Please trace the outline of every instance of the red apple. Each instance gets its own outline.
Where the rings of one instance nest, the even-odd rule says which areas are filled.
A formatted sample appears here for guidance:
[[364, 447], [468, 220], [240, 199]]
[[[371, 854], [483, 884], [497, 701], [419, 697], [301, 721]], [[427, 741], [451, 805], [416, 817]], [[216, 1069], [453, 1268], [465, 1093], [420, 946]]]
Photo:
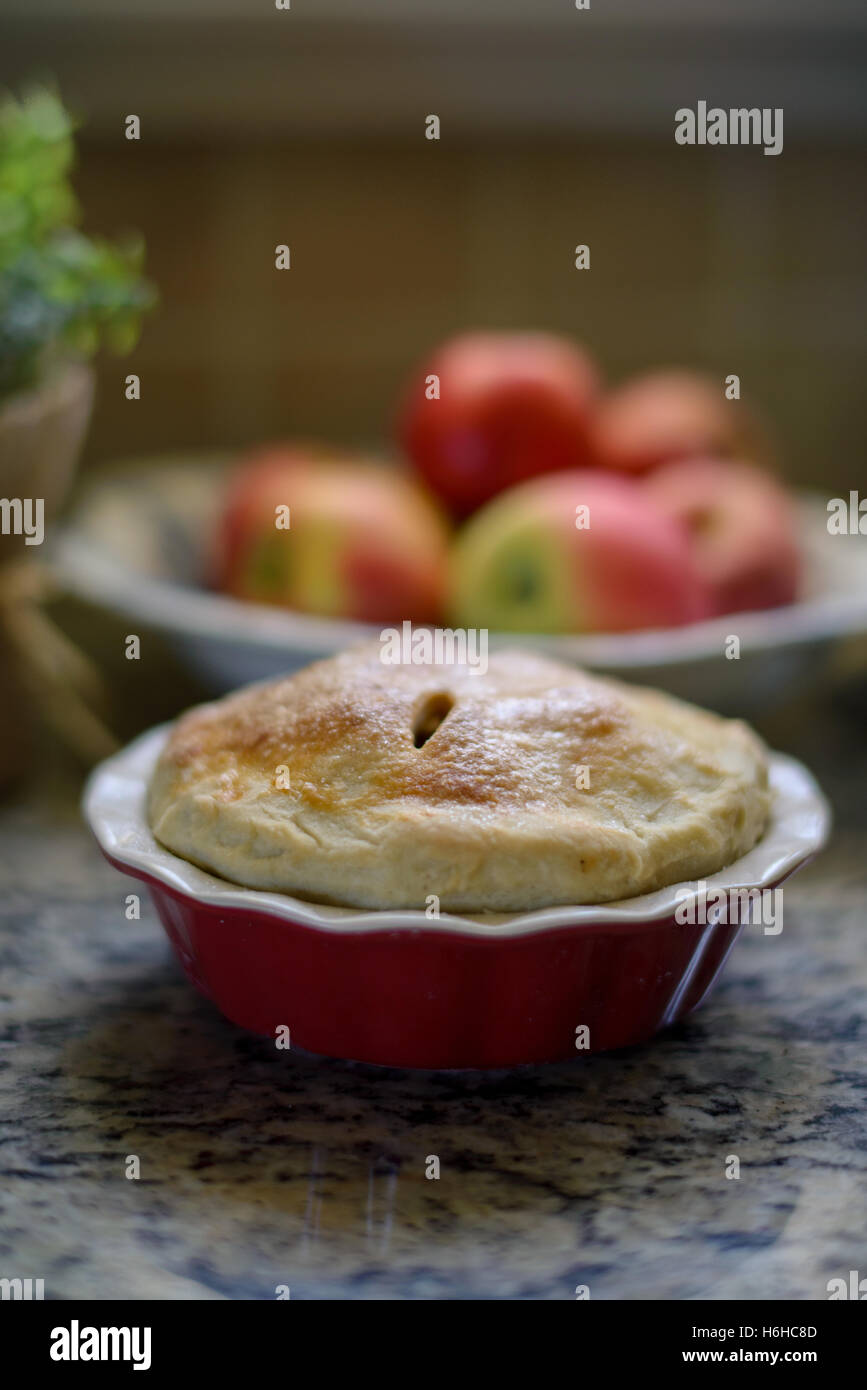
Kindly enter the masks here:
[[499, 492], [536, 475], [580, 467], [588, 461], [587, 417], [598, 390], [597, 371], [585, 352], [564, 339], [541, 333], [478, 333], [457, 337], [442, 346], [419, 373], [406, 398], [399, 424], [400, 439], [419, 474], [456, 517], [466, 516]]
[[601, 466], [626, 473], [642, 473], [670, 460], [688, 457], [750, 457], [762, 462], [768, 457], [768, 444], [758, 424], [739, 400], [726, 399], [723, 379], [717, 382], [693, 372], [671, 369], [638, 376], [601, 398], [590, 425], [595, 462]]
[[689, 537], [683, 525], [657, 508], [636, 481], [591, 471], [562, 473], [525, 483], [493, 500], [465, 525], [453, 548], [451, 617], [458, 625], [527, 632], [613, 632], [683, 624], [709, 615], [709, 599], [692, 555]]
[[286, 606], [307, 612], [374, 622], [408, 618], [417, 622], [436, 621], [441, 614], [447, 559], [448, 531], [439, 510], [412, 480], [379, 465], [333, 453], [314, 445], [275, 445], [261, 449], [243, 460], [229, 484], [217, 536], [216, 577], [218, 586], [238, 597]]
[[711, 592], [715, 615], [779, 606], [793, 601], [797, 595], [801, 569], [795, 506], [785, 489], [773, 476], [752, 464], [712, 459], [692, 459], [666, 465], [647, 477], [642, 484], [647, 496], [671, 518], [686, 526], [692, 537], [695, 562]]

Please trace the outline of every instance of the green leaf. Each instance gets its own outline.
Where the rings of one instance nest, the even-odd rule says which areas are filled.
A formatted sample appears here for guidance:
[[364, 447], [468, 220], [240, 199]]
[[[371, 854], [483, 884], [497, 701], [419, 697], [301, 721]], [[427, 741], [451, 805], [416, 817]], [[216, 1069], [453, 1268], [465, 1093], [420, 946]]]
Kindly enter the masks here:
[[87, 236], [75, 230], [79, 209], [68, 177], [74, 161], [73, 123], [55, 90], [41, 86], [17, 98], [11, 94], [0, 95], [0, 395], [35, 384], [45, 362], [64, 350], [88, 357], [103, 344], [118, 352], [128, 352], [137, 340], [142, 316], [156, 301], [155, 290], [142, 278], [143, 244], [140, 239], [114, 243]]

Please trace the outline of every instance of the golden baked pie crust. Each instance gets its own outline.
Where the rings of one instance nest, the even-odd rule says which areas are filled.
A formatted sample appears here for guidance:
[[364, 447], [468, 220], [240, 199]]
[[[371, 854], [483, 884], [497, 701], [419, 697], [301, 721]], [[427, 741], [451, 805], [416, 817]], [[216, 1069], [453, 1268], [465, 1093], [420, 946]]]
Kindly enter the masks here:
[[189, 712], [176, 723], [151, 780], [148, 811], [154, 835], [170, 851], [243, 886], [361, 908], [424, 908], [433, 895], [443, 912], [526, 911], [546, 906], [606, 902], [650, 892], [676, 882], [707, 877], [749, 851], [765, 831], [770, 805], [765, 747], [749, 728], [651, 690], [624, 685], [521, 651], [494, 652], [484, 675], [456, 665], [383, 665], [377, 643], [316, 664], [288, 678], [252, 688]]

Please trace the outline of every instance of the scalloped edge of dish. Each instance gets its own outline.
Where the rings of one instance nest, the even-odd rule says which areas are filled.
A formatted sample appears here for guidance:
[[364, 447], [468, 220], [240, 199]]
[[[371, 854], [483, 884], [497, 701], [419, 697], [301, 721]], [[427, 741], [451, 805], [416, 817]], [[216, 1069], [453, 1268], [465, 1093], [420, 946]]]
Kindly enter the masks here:
[[[325, 905], [279, 893], [248, 889], [218, 877], [171, 853], [155, 840], [146, 818], [146, 790], [155, 764], [171, 726], [164, 724], [148, 731], [94, 769], [84, 790], [84, 812], [103, 854], [119, 866], [210, 907], [259, 912], [326, 931], [340, 933], [432, 929], [432, 920], [420, 909], [363, 910]], [[770, 826], [761, 840], [748, 854], [703, 881], [710, 890], [765, 889], [780, 883], [824, 846], [830, 826], [830, 809], [813, 776], [796, 759], [772, 752], [768, 768], [773, 798]], [[441, 914], [434, 925], [439, 932], [490, 939], [514, 938], [567, 926], [634, 926], [671, 918], [688, 893], [697, 891], [694, 883], [681, 882], [648, 894], [613, 903], [560, 906], [513, 914]]]

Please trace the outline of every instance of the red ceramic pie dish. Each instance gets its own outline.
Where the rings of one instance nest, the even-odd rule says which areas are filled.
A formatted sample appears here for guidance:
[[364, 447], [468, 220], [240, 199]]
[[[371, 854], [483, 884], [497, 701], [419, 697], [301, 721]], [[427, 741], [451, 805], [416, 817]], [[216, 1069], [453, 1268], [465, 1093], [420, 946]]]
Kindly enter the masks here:
[[[96, 769], [85, 792], [85, 812], [104, 855], [115, 867], [147, 884], [170, 941], [190, 981], [234, 1023], [272, 1038], [287, 1027], [292, 1045], [317, 1054], [399, 1067], [488, 1068], [566, 1059], [645, 1041], [698, 1006], [712, 987], [742, 926], [711, 910], [706, 923], [682, 924], [674, 915], [695, 884], [681, 884], [616, 904], [551, 908], [522, 914], [427, 917], [421, 910], [375, 912], [332, 907], [231, 884], [175, 856], [155, 841], [145, 815], [146, 787], [168, 730], [154, 729]], [[808, 771], [787, 757], [771, 756], [772, 819], [764, 838], [750, 853], [707, 880], [707, 890], [776, 889], [823, 845], [829, 822], [828, 807]]]

